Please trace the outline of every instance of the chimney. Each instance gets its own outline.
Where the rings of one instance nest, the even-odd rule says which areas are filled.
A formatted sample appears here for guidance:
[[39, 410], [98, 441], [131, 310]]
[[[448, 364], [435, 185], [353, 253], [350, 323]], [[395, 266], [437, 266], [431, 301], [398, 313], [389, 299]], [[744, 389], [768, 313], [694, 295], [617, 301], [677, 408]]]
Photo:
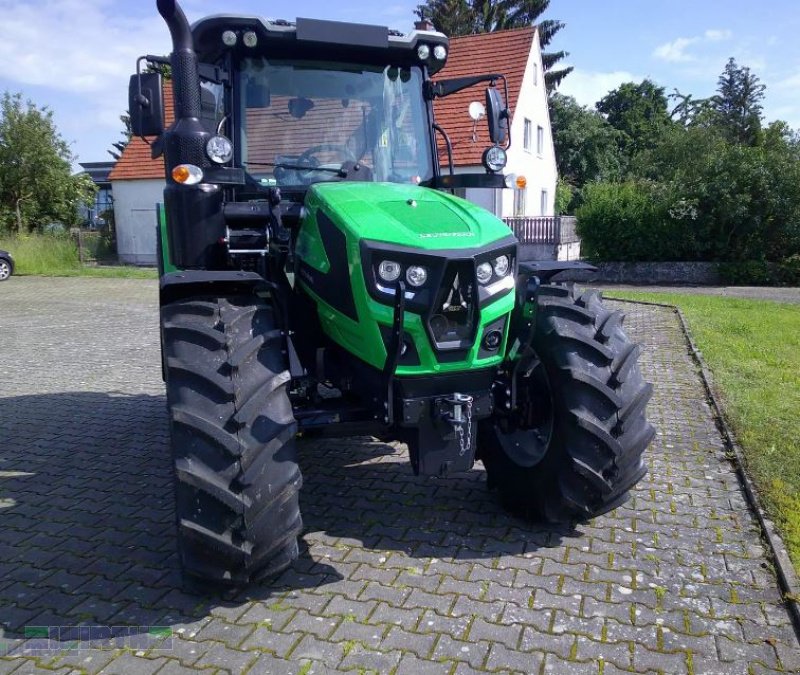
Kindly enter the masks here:
[[415, 22], [414, 25], [415, 30], [422, 31], [434, 31], [436, 30], [434, 26], [430, 20], [426, 19], [422, 19]]

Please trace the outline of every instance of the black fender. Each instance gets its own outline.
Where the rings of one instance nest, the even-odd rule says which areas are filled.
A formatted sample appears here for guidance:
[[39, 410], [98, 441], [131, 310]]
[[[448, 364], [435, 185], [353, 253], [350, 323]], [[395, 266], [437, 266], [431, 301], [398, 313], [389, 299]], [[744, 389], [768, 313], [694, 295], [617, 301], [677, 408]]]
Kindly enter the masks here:
[[573, 271], [591, 273], [597, 272], [597, 268], [590, 264], [579, 261], [528, 261], [519, 263], [519, 275], [527, 277], [534, 276], [538, 277], [539, 281], [544, 284], [549, 283], [552, 277], [562, 272]]
[[226, 296], [262, 292], [267, 292], [274, 287], [258, 273], [246, 271], [223, 271], [185, 270], [165, 274], [160, 278], [159, 297], [162, 306], [177, 300], [200, 295]]

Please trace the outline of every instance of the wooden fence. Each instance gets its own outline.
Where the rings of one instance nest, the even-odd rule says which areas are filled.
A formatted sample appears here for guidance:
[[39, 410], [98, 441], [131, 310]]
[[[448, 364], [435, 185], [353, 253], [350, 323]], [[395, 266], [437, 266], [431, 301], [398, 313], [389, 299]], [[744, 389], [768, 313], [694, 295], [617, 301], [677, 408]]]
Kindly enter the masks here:
[[512, 217], [504, 218], [504, 222], [508, 225], [518, 239], [523, 244], [566, 244], [580, 241], [576, 229], [576, 218], [569, 216], [558, 216], [554, 217]]

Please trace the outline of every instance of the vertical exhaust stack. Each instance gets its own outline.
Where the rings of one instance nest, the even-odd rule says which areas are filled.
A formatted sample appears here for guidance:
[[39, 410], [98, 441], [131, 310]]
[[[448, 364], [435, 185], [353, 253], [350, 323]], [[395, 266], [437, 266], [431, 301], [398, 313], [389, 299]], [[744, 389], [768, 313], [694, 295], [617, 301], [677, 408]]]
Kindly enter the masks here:
[[204, 150], [211, 133], [205, 130], [201, 121], [201, 91], [197, 57], [189, 24], [183, 11], [175, 0], [157, 0], [157, 6], [171, 33], [173, 48], [171, 57], [174, 101], [176, 120], [164, 134], [164, 147], [166, 178], [164, 197], [170, 256], [174, 265], [180, 269], [220, 270], [226, 267], [226, 252], [222, 242], [225, 236], [225, 225], [222, 208], [223, 192], [217, 184], [181, 185], [172, 180], [172, 169], [181, 164], [192, 164], [204, 170], [212, 166]]
[[157, 0], [157, 8], [166, 23], [171, 35], [173, 48], [171, 58], [174, 102], [175, 106], [175, 123], [167, 134], [165, 141], [165, 152], [167, 168], [167, 181], [171, 180], [170, 171], [178, 164], [186, 163], [201, 166], [209, 166], [204, 150], [209, 135], [204, 129], [200, 121], [201, 109], [201, 95], [197, 56], [194, 50], [193, 39], [188, 21], [183, 10], [175, 0]]

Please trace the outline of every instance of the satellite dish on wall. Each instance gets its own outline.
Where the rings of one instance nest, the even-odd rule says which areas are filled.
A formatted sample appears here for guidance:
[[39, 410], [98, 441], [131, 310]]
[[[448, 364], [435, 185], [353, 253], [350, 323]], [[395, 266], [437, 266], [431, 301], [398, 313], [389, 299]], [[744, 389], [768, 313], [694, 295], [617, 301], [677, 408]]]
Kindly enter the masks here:
[[486, 111], [485, 107], [480, 101], [474, 101], [469, 104], [469, 115], [472, 120], [476, 122], [482, 118], [486, 115]]

